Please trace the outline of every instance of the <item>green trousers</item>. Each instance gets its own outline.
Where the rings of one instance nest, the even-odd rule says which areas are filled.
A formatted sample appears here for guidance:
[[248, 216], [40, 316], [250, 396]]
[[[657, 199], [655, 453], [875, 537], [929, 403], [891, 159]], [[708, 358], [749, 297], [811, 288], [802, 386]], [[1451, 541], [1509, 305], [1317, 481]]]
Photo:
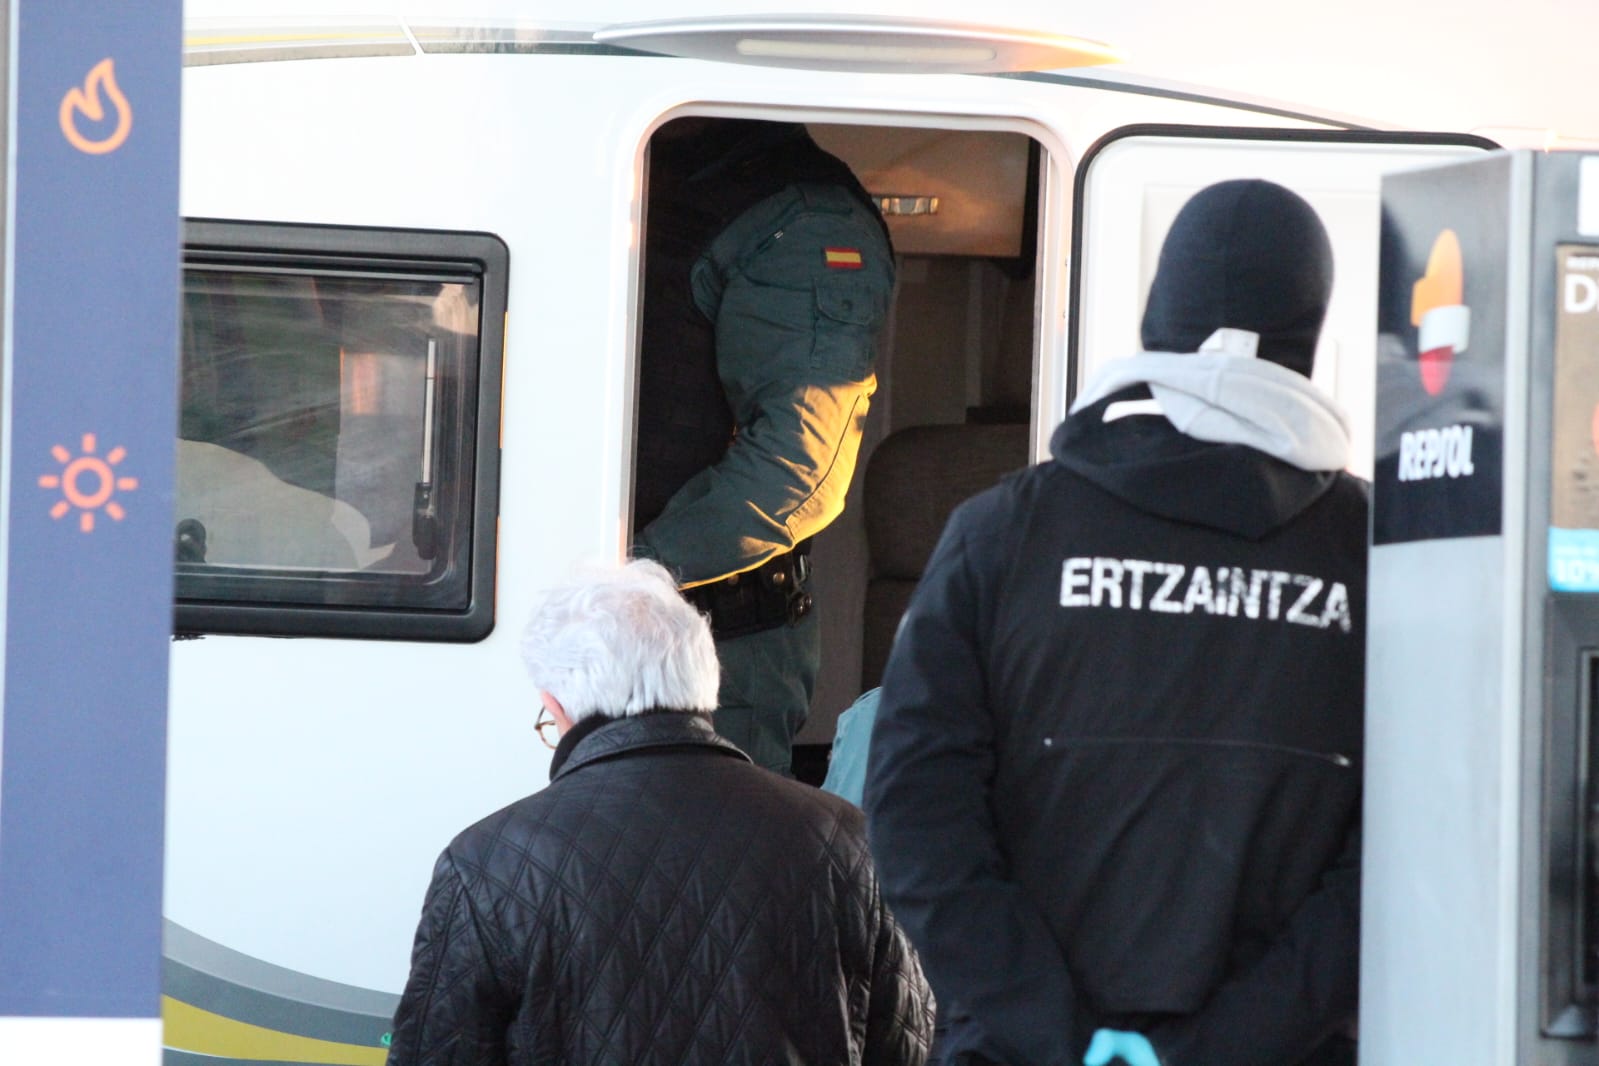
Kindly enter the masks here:
[[792, 741], [806, 720], [819, 664], [821, 639], [815, 610], [796, 623], [717, 643], [721, 672], [718, 708], [713, 718], [718, 733], [741, 748], [757, 764], [785, 776], [792, 776]]

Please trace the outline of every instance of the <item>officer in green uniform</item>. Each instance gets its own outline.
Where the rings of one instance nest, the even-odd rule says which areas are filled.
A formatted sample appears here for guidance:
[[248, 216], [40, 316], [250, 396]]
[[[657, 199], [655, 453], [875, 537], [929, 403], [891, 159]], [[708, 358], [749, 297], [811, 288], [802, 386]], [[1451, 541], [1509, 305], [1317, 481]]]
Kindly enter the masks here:
[[736, 120], [686, 119], [665, 126], [652, 143], [639, 401], [634, 554], [659, 560], [675, 573], [687, 596], [711, 616], [723, 673], [716, 728], [764, 767], [790, 773], [792, 739], [805, 720], [819, 660], [819, 636], [808, 590], [808, 541], [842, 512], [873, 391], [875, 344], [891, 299], [895, 268], [887, 231], [872, 201], [843, 163], [819, 149], [799, 125]]

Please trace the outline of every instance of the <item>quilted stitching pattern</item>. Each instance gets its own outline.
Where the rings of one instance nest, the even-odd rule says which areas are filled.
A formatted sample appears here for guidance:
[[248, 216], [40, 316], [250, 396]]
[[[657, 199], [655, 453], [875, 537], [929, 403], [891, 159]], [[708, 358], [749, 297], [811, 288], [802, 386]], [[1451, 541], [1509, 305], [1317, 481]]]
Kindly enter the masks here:
[[582, 741], [552, 786], [489, 817], [458, 836], [438, 862], [419, 925], [411, 978], [397, 1014], [389, 1066], [579, 1064], [920, 1064], [931, 1035], [931, 998], [913, 953], [881, 902], [859, 810], [835, 798], [753, 767], [688, 716], [654, 715], [607, 725]]

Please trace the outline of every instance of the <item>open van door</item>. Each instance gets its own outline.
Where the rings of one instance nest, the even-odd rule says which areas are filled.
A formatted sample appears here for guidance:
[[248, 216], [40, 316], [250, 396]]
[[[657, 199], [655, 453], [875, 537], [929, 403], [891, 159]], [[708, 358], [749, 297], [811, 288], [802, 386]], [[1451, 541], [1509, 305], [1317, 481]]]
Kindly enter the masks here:
[[1462, 161], [1498, 147], [1489, 141], [1470, 135], [1138, 125], [1116, 129], [1092, 145], [1078, 166], [1075, 183], [1066, 386], [1056, 422], [1088, 376], [1108, 361], [1139, 352], [1139, 325], [1163, 239], [1178, 211], [1192, 194], [1215, 182], [1237, 178], [1263, 178], [1293, 189], [1316, 209], [1328, 231], [1334, 254], [1334, 288], [1316, 357], [1315, 382], [1342, 402], [1351, 414], [1354, 444], [1351, 470], [1370, 479], [1373, 464], [1374, 376], [1377, 324], [1381, 177], [1386, 173]]

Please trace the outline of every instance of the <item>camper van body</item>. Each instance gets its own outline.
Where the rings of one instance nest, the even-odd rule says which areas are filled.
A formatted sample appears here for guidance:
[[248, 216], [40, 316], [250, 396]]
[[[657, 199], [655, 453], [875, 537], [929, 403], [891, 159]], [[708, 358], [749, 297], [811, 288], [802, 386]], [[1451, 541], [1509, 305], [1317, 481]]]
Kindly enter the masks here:
[[[248, 613], [248, 591], [213, 613], [179, 581], [181, 640], [173, 644], [167, 841], [165, 1011], [169, 1065], [233, 1059], [380, 1064], [389, 1015], [407, 973], [411, 937], [434, 858], [460, 828], [545, 784], [548, 754], [533, 731], [534, 696], [520, 666], [517, 637], [539, 587], [586, 561], [619, 560], [628, 550], [643, 226], [648, 222], [645, 161], [652, 132], [682, 115], [731, 116], [803, 122], [847, 157], [874, 195], [941, 196], [946, 220], [965, 214], [967, 229], [942, 237], [918, 231], [918, 216], [891, 217], [900, 256], [898, 304], [887, 328], [862, 465], [877, 442], [908, 425], [962, 422], [968, 408], [1020, 407], [1025, 458], [1041, 456], [1079, 373], [1137, 347], [1137, 309], [1164, 227], [1186, 194], [1217, 178], [1255, 172], [1300, 187], [1330, 219], [1339, 253], [1339, 299], [1322, 382], [1344, 395], [1368, 441], [1378, 172], [1455, 158], [1469, 149], [1432, 143], [1394, 149], [1378, 136], [1311, 151], [1338, 119], [1090, 71], [1007, 76], [829, 72], [645, 55], [524, 24], [450, 27], [434, 22], [363, 27], [191, 24], [183, 102], [182, 206], [190, 236], [230, 269], [369, 270], [389, 254], [414, 276], [437, 246], [445, 275], [480, 279], [470, 309], [504, 308], [498, 321], [475, 321], [477, 379], [461, 402], [476, 484], [455, 499], [489, 580], [472, 587], [475, 628], [428, 630], [428, 612], [385, 631], [382, 608]], [[809, 742], [826, 743], [833, 716], [861, 690], [861, 591], [867, 576], [858, 490], [849, 510], [817, 547], [817, 597], [829, 635]], [[1078, 173], [1093, 144], [1133, 122], [1226, 128], [1224, 139], [1156, 129], [1105, 147], [1103, 179]], [[1252, 130], [1294, 128], [1308, 139], [1278, 150]], [[1087, 196], [1105, 197], [1104, 215], [1084, 214]], [[350, 371], [341, 371], [340, 403], [352, 404]], [[191, 254], [190, 289], [207, 267]], [[241, 233], [240, 257], [220, 246]]]

